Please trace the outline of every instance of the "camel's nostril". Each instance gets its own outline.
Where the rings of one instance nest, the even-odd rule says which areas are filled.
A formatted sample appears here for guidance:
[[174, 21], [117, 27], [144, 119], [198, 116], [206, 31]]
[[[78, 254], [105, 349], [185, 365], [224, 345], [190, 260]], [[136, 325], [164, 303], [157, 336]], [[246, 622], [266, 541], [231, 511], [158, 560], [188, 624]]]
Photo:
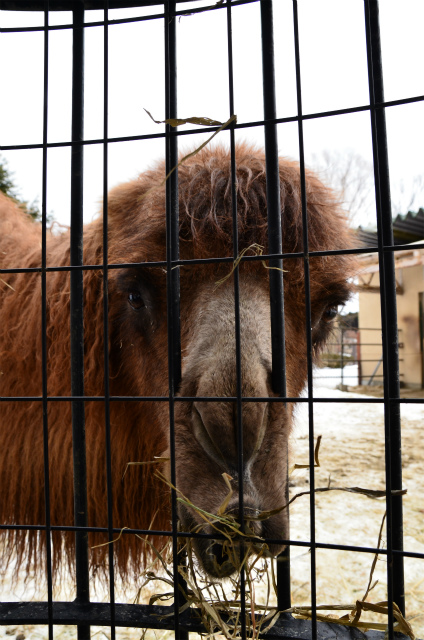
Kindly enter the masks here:
[[192, 416], [193, 433], [196, 439], [210, 458], [216, 462], [220, 467], [225, 467], [225, 459], [219, 447], [214, 440], [211, 434], [205, 425], [205, 421], [202, 415], [199, 403], [194, 403], [193, 407]]
[[[209, 403], [202, 401], [194, 401], [191, 416], [191, 423], [194, 437], [208, 456], [222, 468], [227, 470], [233, 467], [238, 467], [237, 408], [230, 403]], [[268, 403], [264, 402], [260, 403], [244, 403], [242, 407], [243, 442], [243, 454], [245, 463], [252, 462], [260, 451], [269, 421]], [[254, 392], [249, 388], [251, 393], [245, 392], [249, 395], [266, 395], [266, 389], [256, 388]], [[207, 395], [211, 392], [207, 387], [202, 395]], [[199, 382], [197, 392], [201, 393], [202, 386]]]
[[234, 573], [239, 566], [240, 562], [238, 546], [225, 544], [221, 543], [223, 542], [214, 541], [209, 550], [210, 551], [209, 558], [209, 565], [208, 569], [211, 574], [217, 577], [223, 578], [224, 577], [228, 577]]

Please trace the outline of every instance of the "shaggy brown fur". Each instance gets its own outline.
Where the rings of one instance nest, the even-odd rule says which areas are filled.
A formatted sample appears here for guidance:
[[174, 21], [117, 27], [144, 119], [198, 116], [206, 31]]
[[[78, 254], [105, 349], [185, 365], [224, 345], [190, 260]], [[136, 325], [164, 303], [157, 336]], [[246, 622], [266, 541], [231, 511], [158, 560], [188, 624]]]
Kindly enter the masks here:
[[[112, 395], [168, 395], [165, 272], [161, 268], [136, 267], [109, 270], [110, 384]], [[127, 462], [152, 460], [168, 448], [168, 411], [167, 402], [110, 402], [113, 479], [113, 526], [167, 530], [170, 526], [168, 489], [153, 479], [152, 466], [130, 467], [123, 484], [121, 478]], [[181, 259], [232, 256], [231, 183], [230, 158], [226, 149], [206, 149], [179, 168]], [[45, 524], [42, 403], [38, 401], [0, 403], [0, 523]], [[39, 273], [3, 273], [0, 280], [1, 396], [41, 396], [41, 277]], [[112, 190], [108, 199], [109, 225], [109, 263], [135, 263], [165, 260], [164, 166], [159, 166]], [[52, 525], [73, 525], [71, 406], [69, 402], [48, 402], [50, 500]], [[240, 250], [256, 242], [267, 250], [267, 222], [265, 161], [263, 153], [246, 146], [237, 148], [237, 204]], [[69, 299], [69, 273], [62, 271], [47, 273], [47, 341], [48, 395], [70, 396]], [[303, 262], [298, 258], [285, 260], [288, 394], [296, 397], [306, 380], [305, 312]], [[328, 311], [348, 298], [352, 262], [347, 256], [310, 258], [314, 344], [323, 344], [331, 325]], [[0, 266], [4, 269], [41, 266], [41, 229], [0, 193]], [[107, 527], [104, 407], [102, 402], [86, 402], [86, 420], [89, 526]], [[330, 191], [312, 174], [306, 174], [310, 250], [345, 249], [351, 244], [348, 229]], [[85, 366], [85, 394], [103, 395], [103, 317], [101, 269], [84, 272]], [[193, 325], [203, 321], [200, 305], [213, 295], [213, 284], [230, 270], [230, 265], [184, 266], [181, 270], [181, 307], [183, 355], [189, 360], [188, 347], [196, 342]], [[302, 252], [302, 226], [299, 165], [282, 158], [280, 165], [284, 252]], [[13, 530], [6, 533], [9, 549], [15, 549], [20, 561], [39, 563], [44, 551], [45, 536]], [[132, 536], [125, 536], [113, 547], [120, 571], [139, 570], [143, 556], [142, 544]], [[203, 461], [190, 459], [191, 444], [189, 431], [177, 431], [177, 446], [186, 467], [177, 469], [183, 485], [185, 472], [195, 484], [206, 466]], [[102, 265], [102, 220], [101, 216], [84, 230], [84, 264]], [[69, 265], [69, 233], [48, 237], [47, 266]], [[241, 265], [240, 272], [248, 293], [255, 284], [263, 292], [267, 290], [268, 273], [259, 262]], [[72, 563], [74, 535], [54, 533], [54, 562], [58, 567], [64, 551]], [[193, 391], [193, 372], [183, 359], [182, 392]], [[134, 290], [143, 296], [143, 315], [136, 313], [127, 300]], [[92, 567], [106, 564], [107, 546], [91, 552]], [[177, 402], [177, 422], [186, 423], [191, 408]], [[104, 534], [90, 535], [90, 544], [106, 541]], [[290, 416], [283, 419], [288, 435]], [[231, 280], [221, 290], [231, 291]], [[208, 479], [209, 492], [214, 492]]]

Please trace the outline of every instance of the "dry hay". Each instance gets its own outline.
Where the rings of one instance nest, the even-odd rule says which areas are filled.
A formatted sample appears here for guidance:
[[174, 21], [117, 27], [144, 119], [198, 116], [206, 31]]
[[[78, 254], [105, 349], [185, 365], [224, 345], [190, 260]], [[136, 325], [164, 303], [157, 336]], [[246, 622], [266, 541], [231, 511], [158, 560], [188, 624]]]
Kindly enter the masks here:
[[[223, 553], [236, 572], [224, 582], [213, 580], [204, 575], [197, 566], [190, 539], [186, 540], [181, 550], [182, 556], [188, 560], [177, 569], [185, 584], [177, 586], [185, 599], [180, 614], [190, 607], [196, 607], [208, 637], [223, 636], [228, 640], [233, 640], [242, 634], [244, 621], [247, 636], [255, 639], [273, 627], [281, 613], [275, 605], [277, 592], [274, 562], [267, 557], [267, 544], [250, 530], [248, 520], [243, 533], [241, 526], [227, 510], [233, 494], [231, 483], [232, 478], [226, 473], [222, 474], [228, 488], [228, 493], [216, 514], [211, 514], [195, 506], [158, 471], [157, 477], [177, 493], [177, 500], [198, 513], [207, 525], [213, 528], [222, 539]], [[317, 621], [334, 622], [363, 630], [386, 630], [390, 604], [386, 601], [370, 602], [366, 600], [378, 583], [374, 576], [379, 554], [373, 557], [364, 596], [353, 603], [318, 605], [316, 615]], [[153, 550], [156, 562], [153, 567], [146, 570], [135, 601], [139, 602], [143, 589], [154, 584], [167, 585], [168, 590], [164, 592], [160, 588], [149, 598], [149, 605], [174, 603], [175, 589], [171, 540], [165, 548], [159, 551], [145, 538], [141, 538]], [[385, 497], [386, 491], [356, 487], [327, 487], [314, 489], [316, 493], [339, 491], [363, 495], [374, 500]], [[416, 640], [411, 625], [406, 620], [395, 603], [393, 609], [394, 629]], [[300, 497], [311, 494], [309, 490], [295, 493], [286, 505], [272, 511], [253, 516], [249, 520], [264, 520], [287, 507]], [[301, 619], [312, 619], [312, 611], [310, 605], [298, 605], [285, 611]], [[315, 468], [320, 468], [319, 451], [321, 440], [320, 435], [314, 449]], [[377, 548], [381, 548], [385, 518], [384, 514], [378, 535]], [[266, 597], [261, 603], [257, 601], [255, 584], [262, 584], [261, 595]], [[308, 464], [295, 464], [291, 470], [308, 469]], [[348, 611], [343, 616], [335, 615], [336, 611]], [[405, 489], [392, 494], [406, 494]], [[203, 527], [197, 527], [194, 532], [199, 533]], [[361, 615], [366, 611], [366, 619]], [[156, 569], [159, 563], [160, 571]]]

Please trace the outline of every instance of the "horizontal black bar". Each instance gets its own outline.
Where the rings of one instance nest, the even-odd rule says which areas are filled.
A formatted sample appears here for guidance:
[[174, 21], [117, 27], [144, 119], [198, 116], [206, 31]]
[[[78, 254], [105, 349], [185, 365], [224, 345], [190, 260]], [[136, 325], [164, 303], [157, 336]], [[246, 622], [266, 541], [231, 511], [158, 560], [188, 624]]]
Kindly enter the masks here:
[[[344, 366], [347, 366], [352, 364], [356, 364], [359, 362], [374, 362], [372, 363], [380, 362], [380, 359], [351, 359], [347, 356], [344, 356], [343, 361], [344, 359]], [[345, 348], [351, 344], [356, 347], [355, 343], [344, 343]], [[378, 346], [382, 344], [380, 342], [379, 345], [367, 345], [370, 346]], [[403, 359], [399, 359], [399, 362], [403, 362], [405, 360]], [[330, 376], [316, 376], [319, 377], [332, 377]], [[321, 358], [325, 359], [325, 353]], [[330, 363], [335, 361], [330, 359]], [[336, 354], [334, 355], [339, 355], [340, 357], [340, 354]], [[361, 346], [365, 346], [363, 345], [361, 344]]]
[[[373, 554], [387, 555], [388, 550], [384, 548], [366, 547], [362, 546], [325, 543], [315, 542], [313, 546], [317, 549], [327, 550], [329, 549], [334, 550]], [[119, 535], [132, 535], [166, 537], [171, 537], [173, 532], [166, 530], [138, 529], [124, 528], [120, 529], [116, 527], [112, 529], [112, 533]], [[83, 527], [60, 525], [52, 525], [48, 530], [59, 532], [68, 532], [83, 531], [89, 533], [100, 533], [109, 534], [109, 529], [105, 527]], [[226, 540], [225, 536], [216, 532], [212, 534], [193, 532], [186, 532], [180, 531], [175, 534], [180, 538]], [[294, 540], [278, 538], [262, 538], [262, 540], [268, 544], [282, 544], [297, 547], [311, 548], [311, 541]], [[47, 526], [41, 525], [10, 525], [0, 524], [0, 531], [45, 531]], [[393, 549], [392, 552], [407, 557], [424, 560], [424, 553]], [[247, 541], [250, 538], [246, 536]]]
[[[114, 604], [115, 617], [114, 624], [119, 627], [130, 627], [174, 630], [173, 606], [125, 604]], [[63, 625], [89, 624], [94, 626], [111, 626], [110, 604], [98, 603], [82, 604], [74, 602], [53, 602], [53, 623]], [[48, 623], [47, 603], [43, 602], [19, 603], [0, 603], [0, 624], [14, 625], [25, 624], [39, 625]], [[287, 640], [311, 640], [311, 622], [294, 618], [291, 614], [280, 614], [279, 619], [268, 633], [259, 635], [265, 638], [283, 638]], [[317, 640], [384, 640], [385, 632], [371, 631], [364, 633], [354, 628], [339, 624], [317, 622]], [[192, 607], [179, 615], [180, 627], [187, 631], [204, 634], [206, 630], [201, 623], [201, 611]], [[399, 633], [395, 636], [401, 640], [407, 640], [407, 636]]]
[[411, 251], [409, 250], [423, 249], [424, 247], [424, 242], [416, 242], [402, 245], [388, 246], [384, 246], [382, 247], [384, 251], [393, 251], [393, 252], [406, 250]]
[[[320, 112], [298, 116], [294, 116], [272, 120], [262, 120], [244, 123], [233, 123], [232, 126], [236, 129], [240, 129], [256, 127], [262, 127], [266, 124], [272, 123], [279, 124], [298, 122], [300, 120], [308, 120], [368, 111], [376, 109], [382, 109], [388, 107], [409, 104], [424, 101], [424, 95], [423, 95], [377, 104], [373, 107], [366, 105], [338, 110]], [[64, 147], [78, 145], [88, 145], [110, 143], [136, 141], [158, 138], [165, 138], [167, 134], [163, 133], [130, 136], [110, 138], [102, 138], [86, 140], [75, 142], [69, 141], [63, 142], [39, 143], [24, 145], [0, 145], [0, 151], [24, 150], [33, 149]], [[217, 131], [219, 126], [184, 130], [179, 130], [171, 131], [169, 135], [181, 136], [202, 134]]]
[[[47, 396], [45, 400], [56, 402], [66, 402], [79, 401], [83, 400], [87, 402], [96, 401], [126, 401], [165, 402], [169, 402], [169, 396], [110, 396], [107, 398], [104, 396]], [[332, 397], [324, 398], [319, 398], [313, 397], [313, 403], [383, 403], [385, 398], [336, 398]], [[310, 399], [307, 397], [282, 397], [241, 397], [241, 402], [284, 402], [307, 403]], [[190, 402], [200, 401], [205, 402], [237, 402], [237, 397], [214, 397], [192, 396], [175, 396], [173, 401]], [[0, 396], [0, 402], [24, 402], [43, 401], [43, 396]], [[420, 404], [424, 403], [424, 398], [388, 398], [389, 402], [402, 403], [413, 403]]]
[[[45, 11], [45, 0], [2, 0], [1, 10], [29, 11]], [[140, 16], [127, 18], [88, 22], [84, 24], [84, 28], [90, 26], [99, 26], [132, 23], [164, 18], [164, 13], [157, 13], [147, 16]], [[126, 0], [122, 3], [121, 0], [109, 0], [108, 5], [108, 9], [113, 9], [134, 8], [158, 5], [163, 5], [163, 1], [151, 0], [144, 0], [141, 2], [138, 0]], [[71, 10], [80, 4], [74, 0], [49, 0], [49, 11], [58, 11]], [[180, 10], [175, 12], [177, 16], [185, 16], [219, 9], [226, 8], [226, 5], [216, 3], [212, 5], [184, 10]], [[84, 5], [84, 10], [101, 10], [105, 8], [104, 0], [85, 0]], [[15, 27], [0, 29], [0, 32], [18, 32], [37, 31], [44, 30], [43, 27]], [[259, 1], [257, 0], [231, 0], [231, 5], [235, 6], [251, 4]], [[60, 29], [71, 29], [73, 24], [62, 24], [62, 25], [47, 26], [47, 30]], [[193, 1], [191, 0], [178, 0], [179, 3]]]
[[[66, 266], [46, 267], [44, 270], [42, 267], [22, 268], [12, 268], [0, 269], [0, 274], [15, 273], [39, 273], [46, 272], [50, 273], [79, 270], [101, 270], [103, 265], [68, 265]], [[354, 249], [348, 249], [320, 251], [312, 251], [307, 254], [310, 258], [329, 256], [358, 255], [378, 252], [378, 247], [369, 247], [363, 248], [359, 247]], [[285, 259], [304, 258], [306, 254], [302, 252], [292, 252], [294, 253], [268, 254], [249, 256], [244, 255], [240, 257], [240, 262], [257, 261], [266, 261], [274, 259]], [[234, 261], [234, 257], [221, 257], [217, 258], [213, 258], [172, 261], [171, 264], [175, 266], [192, 266], [206, 264], [231, 263]], [[168, 264], [164, 261], [150, 262], [114, 263], [108, 265], [108, 269], [118, 269], [138, 267], [153, 268], [160, 267], [165, 269]], [[423, 249], [424, 243], [417, 243], [413, 245], [392, 246], [384, 247], [384, 251], [393, 251]], [[353, 328], [355, 331], [360, 329]]]

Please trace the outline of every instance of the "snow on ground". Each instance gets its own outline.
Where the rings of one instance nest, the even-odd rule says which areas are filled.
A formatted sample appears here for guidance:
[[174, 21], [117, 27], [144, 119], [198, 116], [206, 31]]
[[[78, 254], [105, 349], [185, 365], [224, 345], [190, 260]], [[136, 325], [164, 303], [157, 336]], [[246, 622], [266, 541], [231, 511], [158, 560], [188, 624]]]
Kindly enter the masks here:
[[[358, 487], [385, 490], [384, 427], [384, 410], [382, 402], [354, 403], [348, 401], [356, 398], [363, 399], [367, 396], [335, 389], [341, 382], [341, 371], [337, 369], [315, 370], [314, 399], [332, 398], [330, 403], [316, 402], [313, 407], [315, 437], [323, 435], [319, 455], [320, 467], [315, 469], [315, 487]], [[385, 500], [372, 500], [362, 495], [335, 491], [315, 494], [315, 526], [317, 543], [376, 547], [380, 526], [385, 510]], [[401, 409], [403, 440], [403, 483], [408, 492], [404, 499], [404, 550], [424, 553], [424, 477], [423, 473], [424, 445], [422, 430], [424, 419], [424, 404], [402, 404]], [[352, 603], [365, 595], [373, 554], [318, 549], [316, 555], [318, 604]], [[405, 566], [407, 614], [418, 637], [424, 638], [424, 559], [406, 558]], [[308, 547], [293, 546], [291, 551], [292, 605], [310, 604], [310, 575], [311, 555]], [[291, 463], [307, 464], [309, 447], [308, 430], [308, 403], [298, 403], [291, 449]], [[310, 515], [309, 496], [301, 496], [290, 506], [291, 538], [295, 541], [310, 539]], [[12, 587], [11, 576], [13, 572], [13, 567], [2, 586], [1, 601], [13, 601], [35, 597], [45, 599], [45, 593], [36, 594], [32, 585]], [[6, 636], [20, 640], [44, 640], [49, 633], [46, 627], [0, 627], [0, 638]], [[375, 602], [386, 599], [386, 564], [384, 556], [380, 556], [374, 575], [380, 582], [367, 599]], [[291, 496], [309, 489], [309, 470], [295, 470], [291, 477]], [[69, 579], [61, 582], [61, 589], [55, 595], [56, 600], [73, 598], [73, 585]], [[75, 640], [76, 627], [55, 627], [55, 636], [61, 640]], [[134, 640], [140, 637], [140, 630], [122, 629], [117, 632], [120, 640]], [[117, 601], [130, 602], [136, 594], [137, 584], [125, 594], [119, 588]], [[355, 384], [355, 365], [345, 367], [343, 374], [347, 384]], [[149, 632], [147, 637], [159, 640], [169, 636], [168, 632]], [[99, 587], [93, 599], [107, 601], [107, 593]], [[93, 628], [93, 633], [109, 637], [108, 629]], [[147, 600], [151, 592], [145, 592], [143, 600]]]
[[333, 389], [342, 384], [353, 386], [358, 385], [358, 368], [356, 363], [352, 365], [346, 365], [343, 369], [339, 368], [328, 368], [330, 367], [316, 368], [314, 371], [314, 385], [319, 388], [324, 387]]
[[[348, 403], [352, 398], [365, 399], [365, 395], [343, 392], [330, 387], [340, 383], [340, 377], [332, 384], [329, 378], [322, 378], [323, 370], [317, 370], [314, 391], [314, 398], [331, 398], [339, 401], [326, 404], [317, 402], [313, 407], [315, 437], [322, 435], [320, 454], [320, 467], [315, 470], [316, 487], [326, 487], [330, 481], [333, 487], [358, 487], [385, 490], [384, 429], [384, 408], [382, 402], [362, 403]], [[315, 499], [316, 521], [315, 526], [317, 542], [376, 547], [380, 525], [385, 511], [385, 500], [373, 500], [361, 495], [335, 491], [317, 494]], [[403, 451], [403, 486], [409, 491], [404, 499], [404, 548], [408, 551], [424, 553], [424, 479], [422, 471], [424, 452], [422, 433], [424, 404], [401, 404]], [[373, 556], [365, 553], [324, 550], [317, 550], [317, 578], [318, 604], [352, 602], [364, 595]], [[418, 637], [424, 638], [424, 559], [405, 559], [405, 571], [407, 616], [417, 616], [412, 622]], [[307, 604], [310, 599], [310, 553], [301, 547], [292, 547], [293, 604]], [[308, 407], [304, 403], [296, 409], [296, 424], [292, 445], [292, 462], [307, 463], [309, 447], [308, 430]], [[298, 499], [292, 504], [290, 514], [292, 540], [306, 540], [310, 529], [309, 495]], [[374, 576], [380, 583], [367, 599], [374, 601], [386, 600], [386, 565], [384, 556], [380, 556]], [[295, 471], [291, 478], [291, 496], [309, 487], [308, 471]]]

